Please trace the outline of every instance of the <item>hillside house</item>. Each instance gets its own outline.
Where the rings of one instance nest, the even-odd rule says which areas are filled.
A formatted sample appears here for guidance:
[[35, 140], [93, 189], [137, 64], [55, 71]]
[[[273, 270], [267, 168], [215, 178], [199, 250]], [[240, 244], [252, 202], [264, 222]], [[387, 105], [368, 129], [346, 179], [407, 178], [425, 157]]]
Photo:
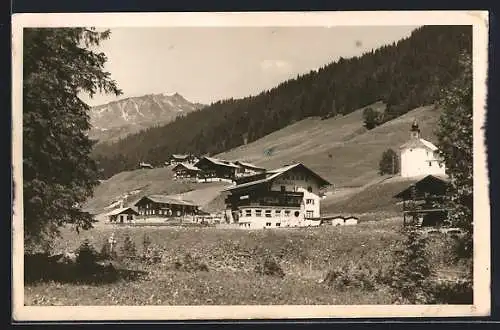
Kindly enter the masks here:
[[146, 217], [171, 217], [194, 216], [198, 210], [198, 206], [191, 202], [174, 198], [166, 195], [149, 195], [142, 198], [134, 204], [137, 207], [139, 215]]
[[239, 168], [236, 172], [236, 177], [249, 176], [257, 174], [266, 172], [266, 168], [259, 167], [250, 163], [241, 161], [235, 161], [234, 164], [238, 166], [239, 166]]
[[194, 155], [188, 154], [172, 154], [169, 161], [170, 165], [176, 165], [182, 163], [190, 164], [194, 164], [199, 160]]
[[447, 187], [447, 183], [448, 179], [444, 176], [440, 177], [432, 175], [428, 175], [410, 186], [393, 197], [403, 200], [403, 223], [407, 224], [413, 219], [417, 218], [419, 226], [438, 226], [444, 223], [445, 219], [447, 218], [448, 210], [443, 206], [446, 199]]
[[200, 170], [198, 177], [198, 182], [206, 182], [223, 181], [232, 182], [236, 177], [238, 171], [240, 167], [229, 161], [214, 158], [205, 156], [198, 161], [194, 166]]
[[422, 138], [421, 138], [418, 124], [415, 120], [410, 129], [410, 140], [401, 146], [400, 147], [400, 169], [402, 177], [416, 177], [424, 175], [445, 175], [445, 165], [438, 153], [438, 148], [432, 143]]
[[153, 166], [151, 164], [143, 162], [140, 162], [139, 167], [141, 169], [153, 169]]
[[176, 165], [175, 165], [173, 169], [172, 170], [174, 173], [174, 179], [182, 179], [197, 180], [200, 172], [200, 169], [193, 165], [188, 163], [180, 163]]
[[238, 223], [240, 228], [252, 229], [265, 228], [314, 226], [321, 224], [320, 211], [321, 189], [330, 183], [302, 164], [298, 163], [269, 171], [264, 174], [253, 176], [253, 180], [238, 184], [225, 190], [230, 193], [225, 202], [231, 218], [231, 222]]
[[116, 209], [106, 214], [110, 223], [123, 223], [127, 222], [130, 223], [134, 221], [135, 217], [139, 215], [139, 213], [132, 208], [130, 207], [122, 207], [117, 209]]

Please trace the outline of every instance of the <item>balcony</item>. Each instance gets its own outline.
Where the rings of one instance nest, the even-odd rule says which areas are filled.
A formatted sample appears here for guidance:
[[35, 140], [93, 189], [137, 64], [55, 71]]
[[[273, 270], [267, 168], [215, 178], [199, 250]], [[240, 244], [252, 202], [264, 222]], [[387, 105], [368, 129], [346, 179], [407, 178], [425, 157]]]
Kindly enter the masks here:
[[247, 194], [243, 194], [231, 195], [227, 197], [225, 201], [227, 205], [234, 207], [247, 206], [285, 206], [296, 207], [300, 206], [303, 198], [303, 192], [282, 192], [268, 191], [266, 192], [258, 193], [256, 192]]

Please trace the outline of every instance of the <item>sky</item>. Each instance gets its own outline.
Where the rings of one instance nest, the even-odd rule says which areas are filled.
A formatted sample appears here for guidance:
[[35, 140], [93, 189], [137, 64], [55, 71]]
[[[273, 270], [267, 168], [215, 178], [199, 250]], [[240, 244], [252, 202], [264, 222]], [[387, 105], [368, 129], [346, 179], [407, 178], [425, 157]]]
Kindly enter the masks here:
[[96, 94], [92, 99], [84, 96], [84, 101], [93, 106], [128, 97], [164, 93], [168, 94], [179, 93], [190, 101], [206, 104], [228, 98], [239, 98], [257, 94], [271, 88], [288, 79], [310, 71], [337, 60], [341, 57], [348, 58], [407, 37], [417, 26], [346, 26], [342, 27], [157, 27], [112, 28], [110, 39], [103, 41], [99, 49], [107, 55], [108, 59], [105, 68], [124, 93], [120, 96]]

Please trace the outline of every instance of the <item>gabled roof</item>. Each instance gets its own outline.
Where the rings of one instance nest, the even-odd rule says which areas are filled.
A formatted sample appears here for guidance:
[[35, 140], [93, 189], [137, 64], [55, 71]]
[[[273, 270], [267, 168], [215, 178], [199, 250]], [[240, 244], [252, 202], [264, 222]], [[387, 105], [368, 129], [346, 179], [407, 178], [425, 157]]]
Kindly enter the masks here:
[[120, 208], [113, 210], [106, 214], [106, 216], [118, 215], [127, 211], [131, 210], [135, 215], [139, 215], [139, 213], [132, 208], [130, 207], [126, 207], [124, 208]]
[[329, 185], [330, 183], [319, 175], [300, 163], [290, 165], [286, 166], [276, 169], [268, 171], [266, 172], [270, 175], [265, 178], [245, 183], [230, 187], [225, 189], [224, 191], [230, 191], [259, 184], [270, 182], [276, 178], [289, 171], [295, 168], [302, 168], [309, 172], [321, 182], [321, 185]]
[[179, 199], [171, 196], [155, 194], [156, 195], [150, 195], [142, 197], [140, 200], [135, 203], [135, 206], [141, 200], [145, 198], [147, 198], [156, 203], [171, 204], [177, 205], [196, 206], [193, 202]]
[[172, 156], [173, 158], [177, 158], [182, 159], [190, 157], [188, 156], [190, 155], [180, 154], [173, 154]]
[[175, 170], [179, 167], [183, 167], [189, 170], [196, 171], [200, 171], [200, 169], [193, 165], [186, 163], [178, 163], [172, 170], [176, 171]]
[[437, 151], [438, 149], [434, 144], [429, 141], [428, 141], [424, 139], [420, 138], [418, 139], [412, 139], [400, 146], [400, 149], [413, 148], [423, 147], [432, 151]]
[[234, 164], [244, 166], [242, 167], [246, 167], [261, 170], [265, 170], [265, 168], [257, 166], [253, 164], [241, 161], [235, 161]]
[[394, 196], [394, 198], [410, 198], [412, 194], [412, 190], [416, 188], [416, 193], [417, 197], [427, 193], [434, 195], [442, 195], [446, 193], [446, 188], [448, 180], [447, 176], [427, 175], [422, 179], [412, 184], [407, 188]]
[[205, 159], [214, 164], [222, 166], [237, 168], [239, 168], [239, 166], [229, 161], [219, 159], [206, 156], [199, 160], [199, 161], [197, 164], [203, 160], [204, 159]]

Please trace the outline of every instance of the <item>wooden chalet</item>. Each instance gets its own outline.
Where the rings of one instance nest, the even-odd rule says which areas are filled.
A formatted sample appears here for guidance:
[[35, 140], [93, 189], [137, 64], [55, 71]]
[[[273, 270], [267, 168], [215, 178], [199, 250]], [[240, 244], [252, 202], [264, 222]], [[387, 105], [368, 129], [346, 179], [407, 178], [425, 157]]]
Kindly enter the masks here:
[[239, 168], [236, 172], [236, 177], [248, 176], [266, 172], [266, 169], [262, 167], [257, 166], [247, 162], [239, 161], [235, 161], [234, 164], [238, 166], [239, 166]]
[[403, 220], [404, 224], [410, 223], [413, 219], [418, 218], [421, 226], [439, 226], [447, 219], [448, 210], [444, 205], [447, 198], [447, 188], [448, 180], [445, 176], [440, 177], [432, 175], [428, 175], [410, 186], [393, 197], [403, 200]]
[[147, 217], [149, 216], [160, 217], [178, 217], [190, 215], [196, 215], [198, 210], [198, 206], [191, 202], [174, 198], [170, 196], [162, 195], [150, 195], [142, 198], [134, 204], [138, 210], [139, 215]]
[[306, 226], [317, 225], [321, 224], [320, 213], [320, 190], [330, 183], [302, 164], [298, 163], [249, 177], [238, 179], [236, 186], [225, 189], [230, 193], [225, 202], [234, 222], [240, 223], [242, 228], [261, 228]]
[[198, 160], [194, 155], [188, 154], [172, 154], [169, 161], [171, 165], [176, 165], [181, 163], [185, 163], [192, 164], [196, 163]]
[[173, 169], [172, 170], [174, 173], [174, 178], [179, 179], [191, 179], [195, 180], [197, 179], [200, 172], [200, 169], [195, 166], [188, 163], [180, 163], [176, 165], [175, 165]]
[[231, 181], [235, 179], [237, 175], [237, 171], [239, 170], [239, 166], [229, 161], [225, 160], [218, 159], [210, 157], [202, 157], [197, 163], [193, 165], [200, 170], [199, 175], [199, 180], [208, 182], [213, 181]]
[[135, 217], [139, 215], [139, 213], [132, 208], [131, 207], [127, 207], [125, 208], [121, 207], [121, 208], [116, 209], [106, 214], [109, 220], [109, 222], [113, 223], [117, 222], [118, 223], [131, 222], [135, 220]]

